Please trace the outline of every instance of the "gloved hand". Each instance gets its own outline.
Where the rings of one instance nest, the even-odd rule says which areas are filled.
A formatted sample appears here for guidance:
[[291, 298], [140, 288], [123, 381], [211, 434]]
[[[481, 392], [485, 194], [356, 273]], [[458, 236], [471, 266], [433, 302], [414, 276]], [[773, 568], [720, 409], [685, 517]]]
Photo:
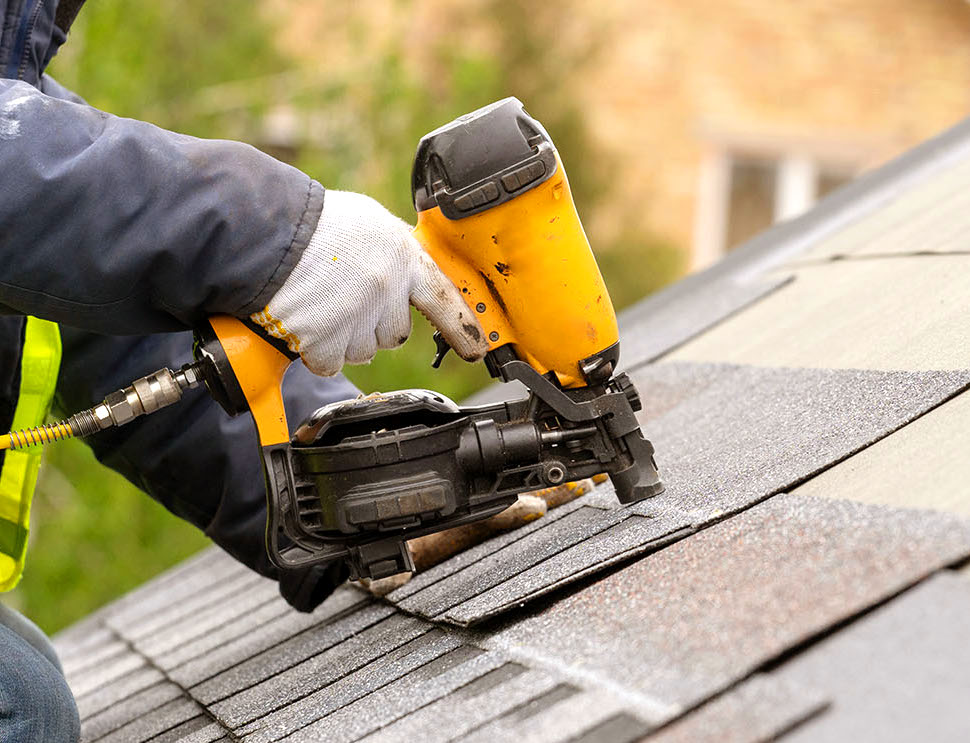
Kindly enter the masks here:
[[299, 353], [308, 369], [323, 376], [336, 375], [345, 363], [367, 363], [379, 348], [394, 348], [406, 341], [411, 329], [409, 304], [415, 305], [438, 329], [458, 355], [467, 360], [478, 360], [488, 350], [484, 332], [458, 291], [411, 235], [411, 228], [370, 197], [355, 193], [327, 190], [319, 222], [299, 262], [263, 311], [250, 316], [272, 336], [285, 340], [292, 351]]

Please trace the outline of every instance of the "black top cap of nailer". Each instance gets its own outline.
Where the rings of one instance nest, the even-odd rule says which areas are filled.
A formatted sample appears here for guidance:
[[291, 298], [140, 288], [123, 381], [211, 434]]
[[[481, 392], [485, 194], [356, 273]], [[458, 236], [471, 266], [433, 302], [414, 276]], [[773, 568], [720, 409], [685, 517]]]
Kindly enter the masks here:
[[412, 174], [412, 198], [417, 212], [438, 206], [448, 219], [459, 219], [481, 212], [505, 202], [542, 183], [554, 174], [556, 167], [555, 151], [550, 137], [539, 122], [527, 114], [519, 99], [509, 97], [462, 116], [424, 136], [419, 142]]

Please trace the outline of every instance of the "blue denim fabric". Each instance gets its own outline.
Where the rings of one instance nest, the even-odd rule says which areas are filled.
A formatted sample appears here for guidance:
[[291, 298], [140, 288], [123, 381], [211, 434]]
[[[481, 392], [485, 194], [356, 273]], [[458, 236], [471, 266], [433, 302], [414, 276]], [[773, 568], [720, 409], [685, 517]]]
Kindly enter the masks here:
[[0, 743], [77, 743], [80, 735], [80, 725], [76, 703], [63, 675], [55, 653], [48, 640], [32, 622], [0, 604]]

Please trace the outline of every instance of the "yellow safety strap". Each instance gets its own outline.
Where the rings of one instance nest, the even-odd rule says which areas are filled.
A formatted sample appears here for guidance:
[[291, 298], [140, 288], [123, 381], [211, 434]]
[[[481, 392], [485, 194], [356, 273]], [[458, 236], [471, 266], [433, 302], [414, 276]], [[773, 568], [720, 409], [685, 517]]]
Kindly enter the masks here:
[[[41, 458], [42, 447], [38, 445], [22, 450], [6, 451], [0, 476], [0, 592], [9, 591], [17, 585], [23, 572], [29, 528], [30, 507]], [[20, 388], [12, 426], [16, 430], [41, 425], [48, 414], [56, 383], [61, 359], [61, 341], [57, 324], [29, 316], [26, 321], [25, 340], [22, 354]]]

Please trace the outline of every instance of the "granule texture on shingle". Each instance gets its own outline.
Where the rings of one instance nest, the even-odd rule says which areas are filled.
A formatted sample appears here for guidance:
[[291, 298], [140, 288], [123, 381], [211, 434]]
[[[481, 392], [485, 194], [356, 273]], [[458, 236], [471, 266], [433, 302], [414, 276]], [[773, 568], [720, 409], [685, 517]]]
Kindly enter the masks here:
[[217, 548], [212, 548], [204, 551], [174, 569], [171, 575], [167, 573], [145, 584], [99, 613], [100, 622], [121, 634], [140, 631], [147, 626], [159, 626], [159, 621], [169, 617], [176, 618], [185, 614], [184, 609], [193, 609], [200, 597], [223, 591], [226, 584], [236, 585], [237, 581], [263, 581], [252, 571]]
[[812, 686], [831, 696], [834, 702], [828, 710], [791, 734], [791, 741], [941, 741], [970, 741], [970, 581], [950, 571], [943, 571], [790, 659], [771, 674], [778, 680]]
[[[390, 645], [366, 657], [361, 655], [343, 665], [328, 664], [327, 672], [306, 677], [304, 686], [295, 694], [287, 687], [285, 693], [273, 701], [286, 700], [286, 706], [277, 705], [273, 711], [251, 717], [248, 725], [233, 725], [235, 732], [253, 743], [267, 743], [281, 739], [339, 710], [411, 673], [460, 646], [462, 641], [455, 634], [426, 628], [423, 632], [395, 646]], [[221, 705], [215, 705], [212, 710], [223, 720]]]
[[[345, 695], [350, 689], [347, 684], [334, 685], [305, 700], [295, 715], [290, 715], [288, 710], [281, 710], [275, 720], [288, 727], [296, 719], [309, 723], [291, 733], [286, 739], [292, 742], [326, 740], [330, 743], [350, 743], [442, 698], [459, 687], [502, 665], [502, 659], [496, 654], [486, 654], [480, 650], [461, 645], [455, 638], [440, 634], [428, 639], [422, 656], [407, 655], [407, 666], [399, 667], [387, 683], [379, 685], [372, 682], [354, 689], [350, 701]], [[443, 718], [448, 721], [447, 728], [451, 737], [468, 712], [460, 708], [452, 708], [437, 722], [441, 728]], [[254, 736], [245, 740], [260, 743], [278, 739], [263, 735], [265, 728], [261, 728]]]
[[191, 687], [192, 694], [204, 704], [220, 703], [233, 724], [237, 723], [236, 716], [251, 720], [261, 713], [257, 710], [252, 712], [253, 717], [248, 717], [250, 704], [265, 704], [268, 698], [284, 694], [297, 694], [304, 684], [313, 684], [317, 669], [333, 674], [353, 657], [380, 652], [386, 643], [404, 642], [425, 629], [412, 618], [395, 616], [390, 606], [370, 605], [335, 621], [322, 623], [245, 661], [198, 685]]
[[244, 588], [229, 599], [211, 602], [149, 633], [133, 633], [134, 647], [147, 656], [155, 658], [190, 642], [219, 632], [221, 628], [240, 617], [247, 618], [266, 603], [285, 604], [279, 593], [278, 586], [275, 582], [261, 579], [256, 581], [243, 583]]
[[112, 632], [110, 636], [114, 639], [90, 648], [88, 655], [75, 656], [61, 661], [65, 677], [69, 679], [80, 679], [89, 673], [117, 661], [126, 656], [130, 655], [132, 651], [128, 643]]
[[137, 621], [127, 616], [123, 618], [110, 616], [105, 620], [106, 624], [120, 634], [133, 641], [151, 644], [151, 638], [160, 636], [174, 625], [187, 620], [189, 624], [213, 606], [227, 606], [236, 604], [245, 597], [255, 592], [265, 593], [268, 587], [278, 590], [273, 582], [251, 571], [247, 571], [226, 579], [216, 585], [155, 610], [152, 614], [138, 616]]
[[[651, 728], [650, 724], [625, 711], [621, 702], [609, 692], [600, 690], [584, 691], [565, 685], [561, 685], [550, 692], [534, 697], [534, 703], [524, 705], [461, 737], [462, 743], [491, 743], [495, 741], [515, 741], [519, 743], [562, 743], [578, 738], [586, 731], [620, 714], [625, 714], [640, 724], [639, 733], [646, 733]], [[615, 740], [605, 739], [601, 743], [621, 743]], [[632, 743], [627, 739], [623, 743]]]
[[638, 418], [657, 451], [656, 457], [667, 491], [661, 496], [621, 509], [609, 485], [600, 486], [592, 497], [580, 498], [523, 528], [488, 541], [421, 574], [387, 597], [390, 602], [418, 616], [469, 627], [630, 557], [655, 550], [702, 527], [789, 488], [895, 430], [970, 385], [970, 372], [881, 372], [861, 370], [786, 369], [677, 362], [644, 366], [632, 373], [644, 406]]
[[590, 574], [602, 571], [618, 562], [665, 546], [697, 530], [685, 513], [669, 509], [650, 518], [640, 515], [629, 515], [622, 521], [568, 548], [455, 606], [436, 619], [462, 626], [470, 626], [510, 610], [522, 604], [525, 596], [531, 601]]
[[970, 523], [945, 514], [900, 510], [836, 500], [780, 495], [650, 555], [532, 615], [479, 639], [485, 646], [562, 664], [600, 680], [616, 680], [677, 710], [688, 709], [758, 669], [762, 664], [878, 603], [942, 567], [970, 555]]
[[792, 682], [763, 674], [755, 675], [653, 734], [650, 743], [697, 743], [701, 741], [724, 743], [751, 743], [776, 739], [783, 733], [790, 730], [821, 713], [830, 704], [823, 693]]
[[87, 669], [75, 675], [68, 675], [67, 679], [72, 691], [77, 698], [93, 692], [112, 683], [133, 672], [148, 667], [145, 659], [139, 654], [132, 652], [128, 652], [113, 657], [99, 666]]
[[123, 704], [117, 704], [82, 720], [82, 738], [86, 740], [97, 740], [127, 726], [134, 721], [155, 716], [156, 711], [175, 700], [184, 698], [181, 689], [173, 684], [163, 681], [126, 697]]
[[166, 680], [164, 674], [156, 668], [149, 666], [144, 666], [105, 685], [101, 686], [87, 694], [76, 697], [76, 701], [80, 717], [82, 721], [142, 691]]
[[594, 490], [589, 496], [575, 500], [548, 512], [542, 517], [456, 554], [447, 560], [417, 574], [390, 595], [392, 602], [396, 603], [458, 571], [474, 565], [491, 553], [527, 538], [533, 533], [549, 526], [580, 508], [598, 508], [605, 511], [614, 508], [616, 501], [612, 493], [605, 493], [601, 490]]
[[[222, 641], [211, 649], [174, 667], [169, 667], [170, 653], [152, 660], [161, 668], [165, 668], [172, 679], [185, 687], [196, 686], [234, 668], [241, 667], [252, 658], [290, 642], [300, 643], [304, 640], [293, 640], [305, 633], [309, 635], [323, 631], [320, 626], [333, 624], [354, 614], [356, 622], [352, 627], [367, 626], [356, 620], [366, 621], [366, 616], [355, 616], [374, 600], [347, 585], [339, 588], [312, 613], [300, 613], [288, 608], [280, 616], [266, 623], [248, 624], [251, 619], [258, 619], [258, 615], [243, 617], [213, 634]], [[381, 618], [388, 614], [387, 610], [375, 609]]]
[[[970, 371], [913, 372], [888, 372], [848, 369], [771, 368], [672, 361], [643, 367], [632, 374], [644, 404], [638, 416], [646, 436], [655, 444], [657, 463], [668, 490], [662, 497], [680, 508], [694, 512], [700, 521], [744, 508], [772, 493], [785, 490], [903, 426], [970, 385]], [[654, 508], [652, 500], [645, 507]]]
[[[527, 669], [519, 664], [503, 662], [499, 653], [488, 653], [474, 661], [480, 671], [488, 665], [498, 664], [494, 669], [481, 673], [465, 684], [449, 690], [434, 702], [415, 709], [410, 713], [362, 738], [363, 743], [396, 743], [407, 740], [422, 741], [426, 743], [440, 743], [457, 738], [526, 703], [537, 695], [546, 692], [558, 683], [555, 677], [542, 671]], [[447, 718], [448, 724], [441, 724]]]
[[167, 703], [150, 713], [136, 718], [123, 727], [98, 740], [97, 743], [141, 743], [155, 739], [159, 735], [167, 731], [203, 714], [203, 709], [193, 701], [184, 697], [178, 697]]

